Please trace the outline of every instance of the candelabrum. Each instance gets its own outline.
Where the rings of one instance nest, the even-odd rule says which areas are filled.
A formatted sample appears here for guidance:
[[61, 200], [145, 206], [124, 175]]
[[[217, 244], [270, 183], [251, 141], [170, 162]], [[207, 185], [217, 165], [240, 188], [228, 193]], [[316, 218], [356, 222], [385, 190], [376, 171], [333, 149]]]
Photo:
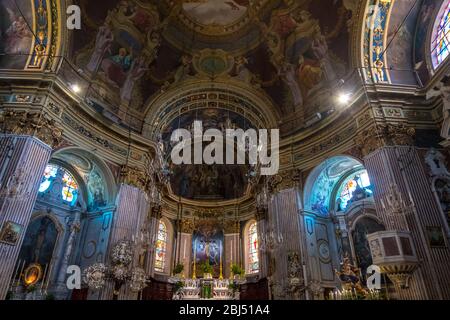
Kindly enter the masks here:
[[282, 233], [278, 231], [274, 231], [273, 228], [269, 228], [265, 233], [261, 235], [260, 244], [260, 249], [263, 251], [268, 252], [266, 251], [271, 252], [275, 251], [283, 244], [284, 240]]
[[391, 227], [394, 228], [394, 221], [395, 217], [405, 217], [411, 213], [413, 209], [413, 204], [410, 199], [406, 199], [399, 188], [397, 184], [392, 184], [394, 185], [390, 185], [388, 191], [382, 195], [380, 200], [381, 206], [386, 215], [390, 218]]
[[137, 242], [135, 240], [132, 242], [125, 240], [120, 240], [113, 248], [111, 254], [111, 260], [112, 264], [110, 266], [100, 263], [93, 264], [84, 271], [84, 281], [88, 286], [90, 288], [96, 290], [103, 288], [108, 279], [114, 282], [113, 300], [117, 300], [119, 291], [124, 284], [128, 284], [128, 286], [132, 292], [139, 292], [144, 289], [147, 284], [147, 276], [144, 269], [140, 267], [136, 267], [132, 266], [133, 254], [134, 250], [132, 244]]
[[358, 293], [354, 288], [353, 290], [347, 289], [343, 289], [341, 290], [337, 289], [327, 295], [328, 300], [382, 300], [383, 298], [380, 290], [369, 289], [363, 292], [365, 293], [362, 294]]

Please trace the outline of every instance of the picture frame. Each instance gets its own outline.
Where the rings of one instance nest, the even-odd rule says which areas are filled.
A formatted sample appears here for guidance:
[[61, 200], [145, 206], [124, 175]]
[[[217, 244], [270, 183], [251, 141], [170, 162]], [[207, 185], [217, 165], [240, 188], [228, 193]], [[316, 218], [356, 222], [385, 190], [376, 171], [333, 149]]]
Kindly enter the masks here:
[[446, 247], [446, 243], [444, 233], [441, 227], [435, 226], [427, 226], [426, 228], [428, 241], [431, 248], [432, 247]]
[[21, 234], [23, 230], [23, 226], [14, 222], [10, 221], [6, 221], [3, 226], [0, 232], [0, 243], [2, 243], [13, 246], [17, 245], [19, 241]]

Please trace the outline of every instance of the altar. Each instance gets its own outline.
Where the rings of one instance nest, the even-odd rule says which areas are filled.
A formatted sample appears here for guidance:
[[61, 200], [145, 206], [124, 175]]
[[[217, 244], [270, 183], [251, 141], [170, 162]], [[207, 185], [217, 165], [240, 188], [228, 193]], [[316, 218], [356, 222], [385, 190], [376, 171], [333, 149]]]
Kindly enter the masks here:
[[177, 282], [182, 282], [183, 286], [174, 293], [173, 298], [175, 300], [239, 300], [239, 291], [236, 289], [237, 285], [234, 280], [222, 279], [178, 279]]

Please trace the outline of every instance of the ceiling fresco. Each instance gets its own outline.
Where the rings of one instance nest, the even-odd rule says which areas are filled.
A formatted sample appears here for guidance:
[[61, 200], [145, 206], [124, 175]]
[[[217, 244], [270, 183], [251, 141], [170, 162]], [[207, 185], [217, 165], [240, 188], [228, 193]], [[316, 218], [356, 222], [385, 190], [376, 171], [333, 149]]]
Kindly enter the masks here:
[[[183, 1], [181, 6], [170, 2], [129, 0], [103, 0], [93, 1], [78, 0], [84, 15], [82, 32], [75, 32], [72, 41], [71, 59], [90, 81], [88, 96], [104, 108], [115, 114], [120, 121], [134, 123], [134, 129], [139, 130], [143, 127], [144, 112], [149, 112], [152, 100], [162, 92], [178, 89], [184, 83], [213, 78], [225, 83], [230, 80], [239, 81], [271, 99], [276, 109], [268, 110], [282, 119], [295, 120], [295, 129], [301, 129], [310, 115], [325, 111], [329, 108], [329, 93], [349, 71], [348, 30], [352, 15], [351, 7], [341, 0], [305, 1], [258, 1], [251, 9], [247, 0], [223, 1], [218, 0], [198, 1]], [[235, 24], [249, 16], [249, 9], [252, 13], [252, 20], [246, 23], [249, 32], [257, 32], [251, 36], [258, 41], [250, 44], [245, 34], [236, 33], [224, 40], [219, 32], [205, 40], [194, 30], [179, 25], [181, 18], [187, 16], [196, 23], [206, 26], [224, 26]], [[191, 40], [191, 44], [174, 42], [174, 34], [182, 38]], [[329, 10], [320, 9], [325, 5]], [[127, 118], [134, 117], [136, 122]]]
[[250, 3], [249, 0], [206, 0], [198, 1], [192, 0], [194, 1], [184, 1], [183, 5], [183, 9], [188, 16], [197, 23], [205, 25], [218, 25], [225, 26], [235, 22], [242, 18], [247, 12], [248, 7]]
[[[32, 49], [33, 35], [28, 26], [32, 24], [33, 19], [30, 1], [18, 1], [16, 6], [13, 1], [5, 0], [0, 0], [0, 68], [5, 69], [23, 69], [25, 66], [28, 59], [28, 55]], [[22, 11], [26, 14], [24, 16], [20, 15]]]

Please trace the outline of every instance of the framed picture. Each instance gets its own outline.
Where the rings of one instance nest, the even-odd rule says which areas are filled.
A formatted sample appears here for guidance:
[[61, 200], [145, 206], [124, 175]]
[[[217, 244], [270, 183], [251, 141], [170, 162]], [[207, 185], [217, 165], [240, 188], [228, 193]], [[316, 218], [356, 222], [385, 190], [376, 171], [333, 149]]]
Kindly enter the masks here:
[[22, 225], [10, 221], [6, 221], [8, 222], [5, 222], [0, 232], [0, 242], [3, 243], [14, 246], [18, 243], [23, 228]]
[[441, 227], [432, 227], [428, 226], [427, 228], [426, 226], [428, 240], [430, 245], [430, 247], [446, 247], [445, 239], [444, 234]]

